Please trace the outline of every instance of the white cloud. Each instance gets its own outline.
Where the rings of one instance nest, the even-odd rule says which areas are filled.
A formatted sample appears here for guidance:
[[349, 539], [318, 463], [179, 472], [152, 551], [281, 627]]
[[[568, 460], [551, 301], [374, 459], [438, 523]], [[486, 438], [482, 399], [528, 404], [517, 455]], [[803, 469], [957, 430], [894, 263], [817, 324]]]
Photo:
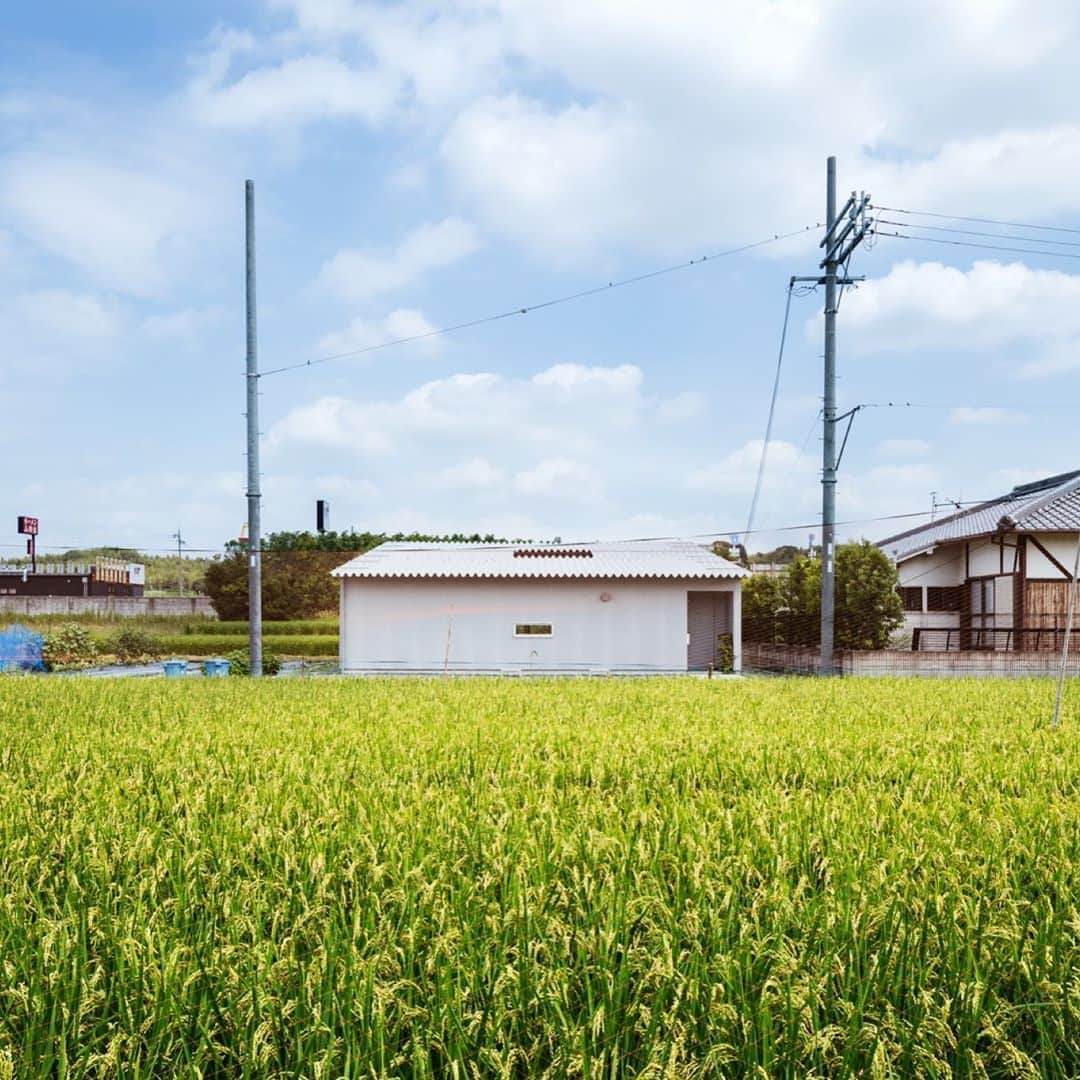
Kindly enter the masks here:
[[[688, 475], [686, 485], [689, 489], [707, 491], [717, 494], [753, 494], [763, 447], [763, 440], [758, 439], [750, 441], [713, 464]], [[817, 468], [812, 460], [791, 443], [780, 440], [771, 440], [768, 446], [766, 480], [771, 490], [779, 488], [787, 490], [802, 486], [816, 478]]]
[[470, 223], [451, 216], [435, 224], [425, 223], [410, 231], [393, 251], [379, 252], [343, 249], [324, 264], [315, 281], [314, 288], [322, 289], [347, 302], [360, 302], [382, 294], [396, 292], [415, 283], [429, 273], [453, 264], [476, 251], [480, 244], [475, 228]]
[[[979, 260], [967, 271], [935, 262], [921, 263], [907, 261], [894, 265], [885, 277], [869, 280], [844, 301], [845, 332], [855, 337], [861, 352], [892, 352], [931, 348], [970, 351], [997, 348], [1023, 341], [1042, 342], [1080, 334], [1080, 276], [1053, 270], [1034, 269], [1017, 262], [1007, 264]], [[810, 333], [816, 338], [816, 319]]]
[[209, 125], [227, 128], [254, 128], [273, 123], [297, 124], [319, 119], [356, 117], [375, 124], [386, 117], [395, 103], [399, 87], [385, 73], [374, 70], [357, 70], [333, 56], [305, 55], [286, 60], [276, 65], [253, 69], [228, 85], [219, 85], [203, 80], [193, 87], [192, 98], [198, 116]]
[[112, 338], [121, 331], [122, 321], [116, 310], [95, 296], [58, 289], [49, 289], [25, 294], [17, 298], [16, 309], [27, 321], [53, 340], [60, 342], [75, 342], [81, 339], [98, 340]]
[[634, 147], [647, 136], [623, 109], [602, 104], [589, 106], [571, 105], [559, 111], [516, 96], [484, 99], [463, 110], [442, 141], [441, 154], [458, 188], [468, 196], [489, 221], [505, 233], [559, 258], [590, 244], [590, 239], [630, 231], [639, 208], [624, 184], [612, 181], [629, 171]]
[[593, 367], [572, 363], [560, 363], [537, 374], [531, 381], [536, 387], [553, 388], [564, 393], [578, 396], [592, 393], [624, 395], [636, 393], [643, 380], [643, 374], [640, 368], [626, 364], [615, 367]]
[[206, 308], [189, 308], [163, 314], [152, 315], [145, 318], [141, 325], [142, 332], [155, 339], [193, 339], [206, 331], [222, 324], [228, 316], [223, 308], [214, 306]]
[[706, 412], [708, 404], [708, 398], [703, 393], [693, 391], [678, 394], [668, 399], [661, 401], [657, 407], [657, 418], [664, 423], [680, 423], [698, 417]]
[[0, 301], [0, 339], [12, 361], [6, 366], [8, 375], [38, 369], [41, 374], [52, 376], [102, 363], [109, 358], [129, 323], [122, 309], [107, 299], [91, 294], [61, 289], [47, 289], [17, 294], [6, 301]]
[[416, 347], [433, 354], [439, 352], [442, 347], [441, 338], [434, 336], [436, 329], [418, 309], [397, 309], [381, 320], [371, 320], [360, 317], [356, 318], [342, 331], [327, 334], [318, 340], [317, 350], [320, 354], [331, 355], [347, 354], [391, 342], [414, 338], [422, 339], [415, 342]]
[[631, 428], [641, 413], [640, 370], [628, 364], [608, 369], [561, 363], [525, 379], [510, 379], [491, 373], [457, 374], [422, 384], [395, 401], [367, 402], [327, 396], [293, 410], [271, 430], [270, 446], [300, 444], [347, 450], [359, 454], [384, 454], [394, 449], [456, 445], [474, 448], [492, 444], [499, 458], [504, 451], [550, 446], [579, 451], [595, 451], [609, 434]]
[[1013, 424], [1026, 421], [1027, 417], [1015, 411], [998, 407], [960, 407], [952, 410], [949, 415], [949, 419], [952, 423], [960, 425], [994, 425]]
[[1017, 373], [1022, 379], [1037, 379], [1075, 371], [1080, 368], [1080, 336], [1069, 339], [1051, 342], [1045, 346], [1037, 357], [1021, 364]]
[[437, 487], [455, 489], [471, 489], [489, 491], [498, 488], [505, 480], [505, 471], [482, 457], [475, 457], [454, 465], [446, 467], [435, 474], [434, 481]]
[[80, 155], [65, 155], [47, 152], [27, 152], [9, 157], [0, 169], [0, 201], [19, 230], [40, 247], [73, 263], [103, 285], [141, 297], [159, 293], [167, 280], [167, 262], [196, 230], [202, 211], [189, 191], [161, 174]]
[[[677, 0], [662, 6], [606, 0], [420, 0], [403, 6], [355, 0], [266, 0], [278, 19], [259, 36], [219, 30], [209, 39], [189, 96], [206, 122], [266, 130], [334, 119], [397, 126], [422, 142], [439, 134], [441, 159], [454, 186], [489, 224], [551, 258], [563, 260], [611, 246], [682, 251], [748, 234], [747, 205], [768, 231], [811, 221], [820, 216], [820, 186], [802, 180], [823, 173], [824, 146], [840, 156], [844, 184], [872, 190], [892, 206], [963, 206], [968, 213], [1014, 213], [1017, 204], [1044, 218], [1080, 208], [1074, 177], [1080, 164], [1080, 130], [1070, 103], [1077, 85], [1074, 48], [1080, 12], [1065, 1], [961, 0], [945, 9], [929, 0], [868, 11], [854, 0], [824, 2], [731, 0], [720, 19], [711, 0]], [[829, 94], [790, 103], [817, 75], [821, 55], [832, 49], [845, 55], [844, 86], [858, 88], [838, 111]], [[925, 107], [928, 85], [934, 86], [934, 108]]]
[[874, 449], [874, 455], [879, 458], [896, 459], [925, 456], [932, 450], [931, 444], [925, 440], [914, 438], [883, 439]]
[[[919, 263], [907, 261], [894, 265], [886, 276], [868, 281], [844, 302], [844, 332], [851, 335], [853, 349], [862, 355], [935, 352], [999, 354], [1009, 371], [1018, 378], [1041, 378], [1080, 368], [1080, 276], [1050, 269], [1034, 269], [1018, 262], [1007, 263], [979, 260], [966, 270], [935, 262]], [[820, 332], [820, 314], [807, 324], [807, 336], [815, 340]], [[1018, 363], [1013, 358], [1017, 349], [1028, 358]]]
[[590, 501], [596, 499], [602, 492], [602, 482], [596, 471], [590, 466], [574, 460], [565, 458], [544, 459], [533, 467], [515, 474], [513, 482], [515, 490], [524, 496], [563, 499], [574, 501]]

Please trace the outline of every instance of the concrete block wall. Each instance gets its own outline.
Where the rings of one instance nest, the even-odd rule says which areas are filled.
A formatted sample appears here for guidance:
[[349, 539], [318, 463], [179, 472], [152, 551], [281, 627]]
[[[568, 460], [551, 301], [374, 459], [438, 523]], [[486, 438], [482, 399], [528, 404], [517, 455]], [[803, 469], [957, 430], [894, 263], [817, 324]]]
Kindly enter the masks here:
[[0, 615], [45, 615], [54, 616], [86, 614], [129, 617], [144, 615], [217, 617], [209, 597], [132, 597], [110, 596], [87, 597], [49, 596], [0, 596]]

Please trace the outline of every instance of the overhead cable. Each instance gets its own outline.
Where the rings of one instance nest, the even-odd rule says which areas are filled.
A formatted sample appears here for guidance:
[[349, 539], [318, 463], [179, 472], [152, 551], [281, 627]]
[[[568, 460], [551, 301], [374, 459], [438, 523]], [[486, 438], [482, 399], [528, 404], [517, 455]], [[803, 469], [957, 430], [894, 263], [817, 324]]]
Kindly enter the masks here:
[[875, 229], [875, 236], [943, 245], [956, 246], [1014, 253], [1080, 260], [1080, 253], [1074, 253], [997, 245], [986, 244], [969, 241], [953, 240], [920, 236], [904, 233], [884, 231]]
[[792, 278], [788, 284], [783, 322], [768, 414], [755, 485], [749, 511], [745, 534], [751, 534], [764, 476], [779, 387], [790, 314], [792, 297], [796, 279]]
[[880, 218], [877, 224], [891, 225], [910, 230], [915, 229], [960, 235], [964, 235], [995, 239], [1026, 242], [1064, 247], [1080, 248], [1080, 241], [1057, 240], [1013, 234], [999, 233], [980, 230], [972, 230], [951, 228], [947, 226], [937, 226], [920, 223], [911, 223]]
[[818, 222], [789, 232], [772, 235], [766, 238], [647, 272], [536, 303], [418, 333], [376, 343], [360, 348], [269, 369], [260, 373], [260, 378], [310, 367], [336, 360], [420, 341], [534, 312], [659, 277], [789, 239], [822, 228]]
[[1080, 228], [1030, 223], [942, 213], [902, 208], [889, 207], [872, 204], [872, 209], [890, 213], [929, 217], [938, 219], [969, 222], [1035, 230], [1067, 233], [1080, 235]]

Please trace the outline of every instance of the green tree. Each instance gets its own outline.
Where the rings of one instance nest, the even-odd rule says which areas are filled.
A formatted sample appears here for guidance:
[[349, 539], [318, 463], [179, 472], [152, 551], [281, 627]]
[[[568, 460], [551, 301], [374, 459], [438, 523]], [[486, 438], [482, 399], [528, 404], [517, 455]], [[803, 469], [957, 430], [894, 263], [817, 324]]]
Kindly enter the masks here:
[[780, 575], [759, 573], [744, 579], [742, 587], [742, 636], [749, 641], [762, 642], [785, 641], [785, 637], [780, 632], [781, 609], [785, 605], [782, 596], [782, 581]]
[[[280, 532], [267, 535], [263, 540], [262, 593], [264, 619], [275, 621], [313, 617], [325, 611], [336, 611], [339, 603], [339, 584], [329, 573], [350, 558], [388, 541], [433, 542], [504, 542], [492, 535], [461, 534], [445, 537], [436, 537], [419, 534], [383, 534], [349, 531], [340, 533]], [[246, 544], [230, 541], [225, 555], [212, 560], [205, 568], [203, 586], [221, 620], [243, 620], [248, 615], [248, 562]]]
[[[844, 649], [885, 649], [894, 633], [904, 622], [896, 569], [885, 553], [867, 540], [838, 545], [836, 559], [835, 606], [836, 610], [835, 646]], [[821, 561], [800, 555], [778, 575], [756, 575], [745, 582], [743, 588], [743, 634], [748, 641], [776, 641], [794, 645], [815, 646], [820, 644], [820, 615]]]
[[903, 607], [898, 588], [897, 567], [879, 547], [865, 540], [860, 542], [840, 545], [837, 550], [835, 599], [837, 612], [836, 643], [840, 649], [882, 649], [887, 647], [893, 635], [904, 623]]

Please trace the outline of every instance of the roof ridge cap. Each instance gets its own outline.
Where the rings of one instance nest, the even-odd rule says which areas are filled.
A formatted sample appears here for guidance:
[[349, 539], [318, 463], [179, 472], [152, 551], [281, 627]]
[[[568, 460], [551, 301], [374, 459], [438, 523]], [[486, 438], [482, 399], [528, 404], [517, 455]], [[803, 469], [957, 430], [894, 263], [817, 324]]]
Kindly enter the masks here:
[[1025, 506], [1022, 512], [1018, 515], [1003, 514], [999, 522], [999, 526], [1018, 527], [1022, 521], [1044, 509], [1061, 498], [1071, 494], [1080, 489], [1080, 476], [1076, 476], [1072, 479], [1041, 495]]

